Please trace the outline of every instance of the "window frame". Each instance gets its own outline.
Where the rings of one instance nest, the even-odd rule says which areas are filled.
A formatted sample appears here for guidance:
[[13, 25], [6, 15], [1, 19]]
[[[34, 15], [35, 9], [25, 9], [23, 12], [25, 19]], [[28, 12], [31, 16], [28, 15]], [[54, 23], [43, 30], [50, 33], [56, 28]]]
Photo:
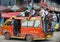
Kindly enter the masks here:
[[24, 27], [28, 27], [28, 24], [27, 26], [23, 26], [22, 23], [26, 21], [27, 20], [22, 20], [21, 23], [21, 26]]
[[[3, 25], [8, 25], [9, 26], [10, 24], [11, 26], [12, 21], [9, 21], [7, 22]], [[11, 22], [9, 25], [8, 24], [8, 22]]]
[[[40, 19], [36, 19], [39, 20], [40, 23], [38, 27], [36, 27], [32, 26], [35, 28], [40, 28], [41, 24]], [[34, 26], [36, 21], [35, 19]]]

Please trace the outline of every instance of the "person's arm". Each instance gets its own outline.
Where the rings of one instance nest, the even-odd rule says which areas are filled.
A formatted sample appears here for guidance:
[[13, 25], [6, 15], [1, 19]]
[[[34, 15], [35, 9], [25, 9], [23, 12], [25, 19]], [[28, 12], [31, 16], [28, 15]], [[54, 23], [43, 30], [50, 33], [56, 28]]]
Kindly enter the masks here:
[[30, 13], [29, 18], [30, 20], [33, 15], [32, 13], [31, 13]]

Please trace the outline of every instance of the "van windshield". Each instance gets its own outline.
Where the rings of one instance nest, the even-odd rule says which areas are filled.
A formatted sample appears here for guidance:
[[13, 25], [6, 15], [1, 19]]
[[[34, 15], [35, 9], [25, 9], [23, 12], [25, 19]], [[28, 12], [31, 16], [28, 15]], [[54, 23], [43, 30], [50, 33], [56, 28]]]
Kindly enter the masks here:
[[5, 24], [3, 25], [11, 25], [11, 21], [9, 21]]

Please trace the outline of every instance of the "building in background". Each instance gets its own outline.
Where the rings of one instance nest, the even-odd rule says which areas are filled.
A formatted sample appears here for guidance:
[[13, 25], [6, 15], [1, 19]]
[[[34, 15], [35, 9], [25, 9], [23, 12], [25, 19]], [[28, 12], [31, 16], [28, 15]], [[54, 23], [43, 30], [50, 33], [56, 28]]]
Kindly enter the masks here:
[[16, 0], [0, 0], [0, 6], [12, 6], [16, 4]]
[[46, 0], [46, 2], [49, 6], [57, 8], [60, 8], [60, 0]]
[[[0, 0], [0, 5], [5, 6], [12, 6], [16, 4], [21, 4], [26, 2], [27, 1], [28, 3], [32, 1], [31, 0]], [[38, 3], [43, 0], [33, 0], [35, 4], [36, 3]]]
[[[31, 2], [31, 0], [4, 0], [0, 0], [0, 5], [7, 6], [12, 6], [16, 4], [21, 4], [26, 2], [27, 1], [27, 3]], [[33, 0], [34, 3], [37, 3], [46, 2], [48, 5], [53, 7], [60, 8], [60, 0]], [[57, 6], [58, 6], [59, 7], [57, 7]]]

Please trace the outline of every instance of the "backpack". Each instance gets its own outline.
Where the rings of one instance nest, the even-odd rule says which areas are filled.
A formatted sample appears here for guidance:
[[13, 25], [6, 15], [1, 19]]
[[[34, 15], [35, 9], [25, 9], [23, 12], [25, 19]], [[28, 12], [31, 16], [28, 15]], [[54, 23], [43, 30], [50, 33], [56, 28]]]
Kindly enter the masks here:
[[45, 12], [45, 20], [44, 18], [45, 23], [49, 23], [49, 17], [48, 14], [47, 16]]

